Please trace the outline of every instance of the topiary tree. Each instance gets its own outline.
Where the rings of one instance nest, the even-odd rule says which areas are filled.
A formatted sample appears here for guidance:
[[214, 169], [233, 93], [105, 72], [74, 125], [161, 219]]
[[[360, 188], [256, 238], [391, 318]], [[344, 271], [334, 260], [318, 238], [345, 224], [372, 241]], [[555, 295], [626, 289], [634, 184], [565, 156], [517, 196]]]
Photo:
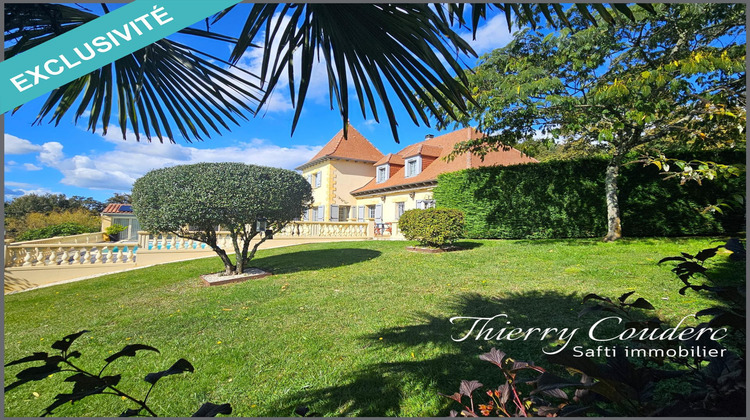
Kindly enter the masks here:
[[404, 212], [399, 219], [399, 228], [406, 238], [412, 240], [418, 240], [421, 246], [440, 247], [457, 239], [463, 236], [464, 228], [464, 215], [462, 211], [457, 209], [436, 208], [422, 210], [418, 209], [411, 210]]
[[[225, 266], [225, 275], [242, 273], [260, 245], [268, 238], [265, 233], [250, 251], [250, 241], [260, 233], [255, 223], [262, 218], [266, 220], [268, 228], [275, 233], [282, 229], [288, 222], [300, 216], [312, 201], [311, 187], [301, 175], [289, 170], [236, 163], [200, 163], [153, 170], [134, 182], [132, 194], [133, 209], [143, 229], [153, 232], [168, 232], [180, 237], [199, 241], [206, 244], [219, 255]], [[236, 258], [236, 264], [232, 263], [226, 251], [217, 244], [217, 231], [219, 227], [230, 234]]]

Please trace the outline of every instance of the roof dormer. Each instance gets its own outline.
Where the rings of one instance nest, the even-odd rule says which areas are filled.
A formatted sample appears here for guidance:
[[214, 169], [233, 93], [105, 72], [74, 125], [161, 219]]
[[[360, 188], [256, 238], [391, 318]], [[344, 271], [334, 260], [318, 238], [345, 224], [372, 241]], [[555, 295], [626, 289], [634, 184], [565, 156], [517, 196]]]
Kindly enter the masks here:
[[375, 163], [374, 166], [376, 166], [376, 183], [382, 183], [386, 181], [390, 178], [393, 173], [397, 172], [400, 168], [404, 166], [404, 160], [400, 156], [393, 154], [388, 154]]

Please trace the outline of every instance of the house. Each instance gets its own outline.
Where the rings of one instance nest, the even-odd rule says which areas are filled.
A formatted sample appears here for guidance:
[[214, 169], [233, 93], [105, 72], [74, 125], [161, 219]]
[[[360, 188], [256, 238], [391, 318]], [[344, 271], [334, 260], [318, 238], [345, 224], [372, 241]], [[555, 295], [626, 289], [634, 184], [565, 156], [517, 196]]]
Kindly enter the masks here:
[[102, 231], [114, 224], [118, 224], [126, 228], [126, 230], [120, 233], [120, 240], [134, 241], [138, 240], [138, 232], [141, 228], [130, 204], [108, 204], [101, 213], [102, 227]]
[[373, 165], [383, 158], [383, 154], [353, 127], [349, 126], [347, 139], [344, 139], [343, 129], [338, 132], [316, 155], [304, 164], [297, 167], [312, 186], [313, 196], [312, 208], [301, 219], [308, 221], [351, 221], [362, 220], [356, 212], [357, 199], [352, 192], [370, 181], [375, 175], [375, 169]]
[[376, 224], [396, 222], [405, 211], [410, 209], [435, 207], [435, 202], [432, 195], [439, 174], [469, 168], [539, 162], [512, 147], [488, 153], [482, 159], [475, 154], [465, 153], [450, 161], [445, 160], [458, 142], [484, 137], [484, 134], [472, 128], [466, 128], [439, 136], [427, 135], [423, 141], [407, 146], [397, 153], [384, 155], [354, 128], [349, 126], [349, 139], [343, 139], [343, 131], [339, 131], [316, 156], [298, 168], [313, 186], [314, 202], [312, 209], [304, 216], [304, 220], [317, 221], [364, 221], [373, 220]]

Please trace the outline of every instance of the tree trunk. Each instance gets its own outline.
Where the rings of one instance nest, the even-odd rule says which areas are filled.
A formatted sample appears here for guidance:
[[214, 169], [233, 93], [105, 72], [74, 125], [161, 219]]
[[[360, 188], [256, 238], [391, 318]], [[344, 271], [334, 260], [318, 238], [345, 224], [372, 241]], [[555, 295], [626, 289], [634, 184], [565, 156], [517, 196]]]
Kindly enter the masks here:
[[218, 254], [225, 266], [225, 275], [230, 275], [235, 273], [236, 267], [232, 263], [229, 257], [226, 252], [222, 249], [218, 247], [214, 247], [213, 250]]
[[620, 214], [620, 208], [618, 200], [618, 180], [621, 157], [616, 154], [607, 165], [605, 179], [605, 186], [607, 213], [607, 235], [602, 239], [606, 242], [614, 241], [621, 238], [622, 234]]
[[235, 270], [234, 274], [242, 274], [244, 270], [244, 261], [242, 253], [241, 253], [238, 241], [238, 232], [231, 228], [230, 233], [232, 239], [232, 243], [235, 251], [235, 262], [236, 260]]

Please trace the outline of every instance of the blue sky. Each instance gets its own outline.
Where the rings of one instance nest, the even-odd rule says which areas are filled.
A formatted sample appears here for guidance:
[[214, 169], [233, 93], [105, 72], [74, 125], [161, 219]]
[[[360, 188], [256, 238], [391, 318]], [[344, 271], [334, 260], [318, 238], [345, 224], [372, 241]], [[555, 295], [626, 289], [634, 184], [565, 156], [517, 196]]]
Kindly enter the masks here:
[[[25, 194], [63, 193], [69, 196], [78, 195], [104, 200], [116, 192], [128, 192], [133, 181], [150, 170], [167, 166], [200, 162], [234, 161], [292, 169], [310, 158], [340, 130], [341, 124], [338, 110], [330, 110], [327, 83], [324, 73], [319, 72], [312, 82], [304, 109], [294, 135], [290, 135], [293, 114], [286, 85], [281, 83], [265, 110], [221, 135], [214, 135], [202, 142], [187, 143], [183, 138], [175, 138], [176, 144], [160, 144], [157, 140], [136, 142], [133, 135], [123, 141], [118, 126], [110, 126], [108, 135], [102, 135], [101, 130], [92, 133], [85, 130], [87, 119], [83, 117], [75, 126], [72, 115], [66, 115], [57, 127], [44, 121], [41, 125], [31, 126], [47, 95], [27, 103], [14, 115], [5, 113], [4, 154], [5, 200]], [[422, 125], [417, 127], [400, 107], [396, 107], [401, 144], [396, 144], [381, 111], [381, 123], [375, 122], [371, 115], [363, 119], [356, 99], [353, 95], [350, 105], [350, 123], [384, 153], [396, 152], [406, 145], [423, 140], [426, 134], [441, 134], [437, 130]], [[503, 14], [491, 14], [480, 27], [475, 42], [467, 31], [458, 30], [480, 55], [507, 44], [511, 38]], [[223, 58], [229, 57], [229, 45], [197, 40], [193, 37], [180, 36], [178, 40]], [[239, 10], [232, 13], [211, 29], [217, 32], [234, 35], [241, 29], [246, 14]], [[260, 49], [245, 54], [238, 65], [252, 71], [259, 66]], [[467, 65], [473, 65], [475, 60], [467, 59]], [[99, 6], [89, 5], [96, 13]], [[250, 7], [244, 4], [240, 8]]]

